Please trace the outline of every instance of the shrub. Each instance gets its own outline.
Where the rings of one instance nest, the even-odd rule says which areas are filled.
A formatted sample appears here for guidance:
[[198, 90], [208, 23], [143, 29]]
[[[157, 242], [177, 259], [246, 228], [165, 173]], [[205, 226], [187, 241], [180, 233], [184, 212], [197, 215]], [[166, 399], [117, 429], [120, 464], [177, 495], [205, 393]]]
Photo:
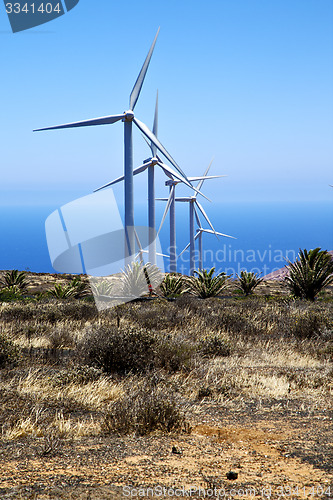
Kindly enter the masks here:
[[322, 315], [319, 314], [314, 311], [306, 311], [306, 312], [298, 314], [294, 320], [291, 326], [291, 334], [299, 338], [311, 338], [319, 335], [324, 328]]
[[202, 298], [205, 298], [217, 296], [227, 285], [227, 280], [228, 276], [223, 272], [213, 277], [215, 270], [215, 266], [209, 270], [211, 271], [203, 270], [194, 271], [197, 277], [192, 277], [188, 279], [189, 291], [190, 289], [191, 293], [197, 295]]
[[22, 298], [21, 290], [16, 286], [18, 285], [13, 285], [11, 286], [5, 287], [1, 289], [0, 294], [0, 301], [5, 302], [11, 302]]
[[104, 431], [108, 433], [125, 434], [134, 433], [142, 436], [150, 434], [156, 431], [167, 433], [174, 432], [179, 432], [186, 427], [185, 417], [178, 407], [174, 395], [165, 387], [160, 387], [148, 382], [141, 387], [135, 389], [131, 392], [124, 395], [121, 399], [114, 402], [105, 417], [103, 424]]
[[218, 335], [214, 335], [204, 338], [201, 342], [199, 348], [201, 353], [205, 356], [209, 357], [222, 356], [228, 356], [231, 354], [231, 350], [230, 343], [225, 339]]
[[136, 327], [130, 327], [125, 329], [112, 326], [108, 328], [102, 327], [90, 334], [88, 334], [78, 346], [78, 358], [84, 363], [101, 369], [108, 373], [113, 373], [126, 374], [130, 372], [135, 373], [144, 373], [156, 368], [163, 368], [170, 371], [174, 371], [189, 367], [193, 356], [194, 348], [181, 339], [174, 338], [168, 335], [164, 336], [158, 335], [144, 328]]
[[253, 293], [254, 289], [264, 280], [261, 277], [260, 279], [258, 274], [254, 274], [253, 272], [241, 271], [241, 275], [236, 275], [238, 279], [237, 284], [236, 282], [236, 287], [240, 290], [247, 296]]
[[330, 284], [333, 283], [333, 261], [331, 255], [326, 251], [316, 248], [316, 249], [308, 251], [306, 249], [302, 250], [300, 248], [299, 257], [294, 263], [289, 262], [288, 269], [289, 275], [284, 279], [292, 294], [296, 297], [313, 301], [318, 293]]
[[2, 368], [8, 364], [15, 363], [18, 361], [20, 352], [19, 348], [4, 336], [0, 333], [0, 368]]
[[147, 371], [153, 366], [154, 360], [154, 347], [156, 343], [156, 338], [154, 334], [142, 328], [119, 329], [114, 326], [109, 328], [103, 327], [96, 330], [91, 334], [87, 334], [78, 347], [79, 358], [86, 364], [94, 366], [103, 370], [108, 373], [116, 372], [124, 374], [130, 372], [143, 372]]

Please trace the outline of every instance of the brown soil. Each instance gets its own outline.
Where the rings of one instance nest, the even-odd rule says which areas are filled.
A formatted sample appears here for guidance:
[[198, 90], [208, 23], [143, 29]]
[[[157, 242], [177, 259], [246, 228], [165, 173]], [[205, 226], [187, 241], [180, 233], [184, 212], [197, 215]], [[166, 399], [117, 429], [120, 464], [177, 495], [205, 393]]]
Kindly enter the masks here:
[[[192, 409], [192, 429], [190, 433], [170, 436], [85, 438], [75, 441], [60, 441], [46, 457], [41, 454], [43, 437], [37, 445], [35, 439], [4, 443], [1, 452], [1, 462], [0, 499], [21, 498], [116, 499], [127, 498], [129, 491], [139, 496], [139, 488], [158, 487], [192, 490], [192, 498], [198, 498], [199, 488], [207, 490], [217, 488], [222, 496], [225, 489], [225, 498], [246, 498], [246, 490], [253, 489], [255, 498], [266, 498], [269, 494], [272, 499], [284, 498], [281, 493], [292, 499], [311, 498], [328, 498], [329, 485], [332, 493], [333, 481], [332, 412], [328, 405], [320, 407], [311, 400], [268, 400], [264, 401], [246, 401], [225, 407], [204, 401]], [[229, 471], [238, 472], [238, 478], [232, 481], [225, 477]], [[168, 496], [173, 497], [171, 489]]]

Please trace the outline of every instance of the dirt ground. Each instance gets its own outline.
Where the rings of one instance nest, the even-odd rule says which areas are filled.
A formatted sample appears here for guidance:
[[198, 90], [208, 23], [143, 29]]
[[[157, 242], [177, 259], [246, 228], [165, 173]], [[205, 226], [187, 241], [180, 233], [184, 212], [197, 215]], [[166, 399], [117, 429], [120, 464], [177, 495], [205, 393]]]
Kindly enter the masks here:
[[[169, 436], [84, 438], [74, 441], [61, 440], [53, 445], [50, 453], [43, 457], [41, 453], [43, 437], [40, 444], [36, 446], [36, 439], [4, 442], [0, 453], [1, 461], [0, 498], [45, 499], [115, 499], [147, 496], [149, 487], [151, 497], [166, 497], [219, 498], [286, 498], [301, 499], [328, 498], [333, 495], [333, 482], [332, 409], [329, 405], [320, 407], [313, 401], [299, 399], [231, 402], [225, 405], [216, 405], [204, 401], [189, 410], [192, 416], [190, 433]], [[238, 473], [237, 480], [226, 479], [229, 471]]]

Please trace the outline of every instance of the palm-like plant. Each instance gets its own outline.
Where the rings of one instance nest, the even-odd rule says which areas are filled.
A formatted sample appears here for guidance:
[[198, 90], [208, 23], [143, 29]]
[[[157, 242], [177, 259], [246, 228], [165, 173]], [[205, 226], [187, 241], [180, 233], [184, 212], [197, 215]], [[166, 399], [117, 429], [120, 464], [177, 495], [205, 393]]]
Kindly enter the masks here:
[[319, 247], [309, 251], [305, 249], [299, 251], [299, 258], [292, 264], [289, 260], [289, 265], [287, 267], [289, 274], [285, 279], [287, 285], [294, 296], [297, 297], [307, 299], [313, 301], [318, 293], [330, 284], [333, 283], [333, 261], [331, 256], [327, 251], [321, 250]]
[[148, 293], [151, 294], [154, 288], [160, 284], [162, 280], [162, 274], [159, 268], [155, 265], [149, 264], [151, 263], [144, 264], [134, 261], [132, 264], [127, 266], [123, 272], [120, 279], [122, 292], [125, 297], [139, 297]]
[[73, 290], [73, 296], [76, 298], [80, 298], [86, 296], [90, 292], [88, 283], [82, 280], [80, 276], [75, 276], [69, 284], [68, 287]]
[[220, 273], [213, 277], [215, 270], [215, 266], [209, 270], [211, 271], [203, 270], [194, 271], [197, 276], [189, 278], [188, 283], [190, 292], [202, 298], [205, 298], [217, 296], [226, 286], [228, 277], [224, 272]]
[[5, 273], [2, 280], [0, 282], [1, 285], [7, 289], [11, 290], [15, 290], [15, 294], [18, 291], [22, 293], [26, 291], [28, 283], [26, 277], [26, 273], [23, 271], [19, 272], [18, 270], [10, 270]]
[[237, 289], [241, 290], [245, 295], [246, 296], [247, 296], [253, 293], [254, 289], [264, 280], [258, 276], [260, 276], [260, 275], [256, 273], [244, 271], [241, 271], [241, 275], [236, 274], [238, 280], [236, 284]]
[[79, 276], [76, 276], [70, 283], [64, 286], [60, 284], [55, 284], [54, 289], [49, 290], [48, 294], [59, 299], [64, 299], [72, 297], [75, 298], [79, 298], [85, 296], [89, 292], [87, 283], [83, 282]]
[[185, 285], [185, 281], [182, 275], [171, 274], [167, 274], [164, 278], [160, 286], [162, 293], [164, 297], [174, 297], [182, 294], [188, 291], [188, 288], [183, 285]]
[[55, 284], [53, 289], [48, 291], [49, 295], [59, 299], [64, 299], [72, 297], [74, 297], [75, 293], [75, 289], [74, 289], [69, 285], [62, 286], [61, 284]]

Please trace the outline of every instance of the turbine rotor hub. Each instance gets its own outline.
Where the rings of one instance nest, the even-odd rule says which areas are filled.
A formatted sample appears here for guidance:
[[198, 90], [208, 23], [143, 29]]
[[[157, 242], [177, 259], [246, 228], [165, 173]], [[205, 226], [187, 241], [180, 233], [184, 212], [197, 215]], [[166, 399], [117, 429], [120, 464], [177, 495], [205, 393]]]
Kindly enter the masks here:
[[134, 117], [134, 114], [132, 110], [127, 110], [129, 111], [125, 111], [124, 121], [132, 121]]

